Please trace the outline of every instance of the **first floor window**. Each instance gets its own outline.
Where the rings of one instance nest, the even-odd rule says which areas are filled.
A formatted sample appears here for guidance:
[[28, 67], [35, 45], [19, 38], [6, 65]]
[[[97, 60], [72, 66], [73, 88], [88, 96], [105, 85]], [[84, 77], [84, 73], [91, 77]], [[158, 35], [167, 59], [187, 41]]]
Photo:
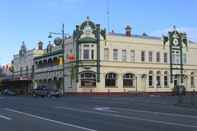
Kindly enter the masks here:
[[145, 62], [145, 51], [142, 51], [141, 54], [141, 61], [144, 62]]
[[83, 52], [83, 58], [86, 60], [90, 59], [89, 58], [89, 49], [84, 49]]
[[91, 50], [91, 59], [94, 60], [94, 50]]
[[117, 61], [118, 59], [118, 50], [117, 49], [113, 49], [113, 60]]
[[109, 60], [109, 49], [108, 48], [104, 48], [104, 60]]
[[126, 50], [122, 50], [122, 61], [126, 61], [127, 59], [127, 57]]
[[168, 61], [168, 54], [166, 53], [164, 53], [164, 63], [167, 63]]
[[148, 54], [148, 56], [149, 62], [153, 62], [153, 54], [151, 50]]
[[159, 62], [160, 62], [160, 52], [157, 52], [156, 55], [156, 61]]
[[130, 53], [130, 61], [133, 62], [135, 61], [135, 50], [131, 50]]

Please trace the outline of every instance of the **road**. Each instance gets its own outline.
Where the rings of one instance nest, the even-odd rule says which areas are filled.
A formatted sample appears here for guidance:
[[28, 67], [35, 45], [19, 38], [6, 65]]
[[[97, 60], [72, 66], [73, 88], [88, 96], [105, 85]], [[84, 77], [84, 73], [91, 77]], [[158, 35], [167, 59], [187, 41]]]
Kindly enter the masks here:
[[197, 131], [197, 109], [193, 108], [178, 107], [174, 105], [176, 98], [174, 97], [86, 97], [70, 96], [59, 98], [44, 98], [22, 97], [10, 97], [0, 96], [0, 131], [69, 131]]

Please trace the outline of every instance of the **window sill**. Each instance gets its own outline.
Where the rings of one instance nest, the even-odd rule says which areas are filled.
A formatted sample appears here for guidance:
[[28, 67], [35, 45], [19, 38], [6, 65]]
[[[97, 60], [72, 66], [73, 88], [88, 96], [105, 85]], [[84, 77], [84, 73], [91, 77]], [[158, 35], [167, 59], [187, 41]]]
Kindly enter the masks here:
[[80, 86], [80, 88], [96, 88], [96, 86]]
[[123, 88], [137, 88], [134, 86], [123, 86]]
[[105, 86], [105, 88], [119, 88], [116, 86]]

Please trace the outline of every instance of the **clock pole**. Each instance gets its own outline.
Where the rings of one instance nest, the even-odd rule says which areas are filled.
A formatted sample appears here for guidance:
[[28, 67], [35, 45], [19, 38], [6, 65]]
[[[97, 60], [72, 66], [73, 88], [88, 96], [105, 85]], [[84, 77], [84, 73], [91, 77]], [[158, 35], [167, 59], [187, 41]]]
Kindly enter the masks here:
[[[174, 87], [176, 91], [176, 93], [180, 95], [184, 93], [185, 89], [184, 84], [184, 77], [183, 70], [184, 72], [183, 63], [183, 45], [185, 45], [186, 49], [188, 44], [187, 41], [186, 33], [179, 32], [177, 31], [175, 26], [173, 26], [173, 31], [169, 31], [168, 34], [168, 36], [163, 36], [163, 41], [164, 47], [168, 41], [169, 45], [170, 59], [170, 83], [173, 83], [173, 78], [180, 76], [180, 82], [177, 78], [177, 82], [176, 84], [174, 80]], [[179, 73], [174, 74], [173, 75], [174, 71], [178, 71]], [[178, 56], [176, 55], [179, 54]], [[178, 58], [178, 62], [177, 60]]]

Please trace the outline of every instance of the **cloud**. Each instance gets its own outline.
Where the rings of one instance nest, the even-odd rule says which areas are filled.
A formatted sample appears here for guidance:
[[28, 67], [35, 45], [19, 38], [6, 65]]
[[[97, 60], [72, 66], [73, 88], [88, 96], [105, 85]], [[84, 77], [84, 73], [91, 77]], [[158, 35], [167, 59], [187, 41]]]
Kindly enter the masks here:
[[[197, 42], [197, 27], [180, 27], [182, 28], [178, 28], [177, 30], [182, 32], [186, 32], [189, 40], [191, 40]], [[168, 31], [172, 30], [172, 28], [165, 28], [167, 29], [163, 29], [150, 32], [149, 34], [153, 36], [160, 36], [165, 35], [169, 32]]]

